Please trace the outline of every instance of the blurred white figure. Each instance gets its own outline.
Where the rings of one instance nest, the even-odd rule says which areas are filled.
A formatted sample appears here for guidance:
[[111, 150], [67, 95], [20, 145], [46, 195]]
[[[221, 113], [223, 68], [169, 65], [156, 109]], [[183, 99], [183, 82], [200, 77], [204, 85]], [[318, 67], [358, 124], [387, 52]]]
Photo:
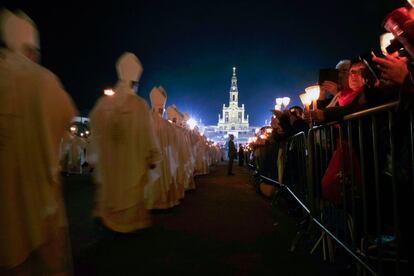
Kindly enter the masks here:
[[97, 102], [90, 115], [91, 141], [97, 159], [95, 167], [96, 175], [96, 181], [98, 186], [95, 212], [95, 216], [99, 217], [105, 226], [117, 232], [130, 232], [150, 226], [151, 222], [144, 196], [144, 189], [146, 185], [153, 181], [150, 171], [155, 168], [161, 157], [159, 149], [156, 142], [149, 108], [145, 100], [135, 94], [134, 85], [139, 79], [143, 70], [140, 61], [133, 53], [124, 53], [117, 62], [118, 81], [115, 88], [115, 94], [111, 96], [102, 96]]
[[68, 167], [69, 165], [69, 173], [76, 174], [81, 174], [81, 168], [84, 144], [82, 138], [75, 134], [73, 136], [72, 133], [70, 137], [69, 152], [69, 162]]
[[175, 149], [173, 144], [174, 138], [174, 128], [170, 123], [163, 119], [167, 95], [165, 90], [155, 87], [150, 91], [150, 96], [152, 108], [152, 113], [154, 125], [159, 144], [162, 151], [163, 159], [158, 168], [161, 176], [159, 180], [158, 179], [160, 191], [158, 198], [154, 202], [153, 209], [165, 209], [170, 208], [179, 204], [177, 197], [176, 199], [175, 179], [177, 167], [174, 153]]
[[182, 114], [178, 111], [177, 107], [173, 104], [167, 108], [167, 116], [168, 120], [174, 122], [172, 123], [175, 139], [174, 147], [176, 151], [176, 176], [175, 180], [176, 186], [176, 195], [178, 199], [184, 198], [185, 194], [185, 190], [187, 185], [186, 180], [185, 168], [186, 162], [186, 158], [185, 147], [189, 147], [184, 143], [183, 131], [181, 126], [182, 124]]
[[57, 78], [52, 72], [33, 62], [32, 50], [38, 49], [37, 32], [31, 21], [26, 17], [19, 17], [8, 11], [4, 11], [0, 17], [2, 40], [5, 46], [0, 49], [0, 275], [64, 275], [70, 271], [70, 252], [64, 207], [60, 188], [59, 171], [59, 148], [61, 140], [76, 112], [74, 105]]

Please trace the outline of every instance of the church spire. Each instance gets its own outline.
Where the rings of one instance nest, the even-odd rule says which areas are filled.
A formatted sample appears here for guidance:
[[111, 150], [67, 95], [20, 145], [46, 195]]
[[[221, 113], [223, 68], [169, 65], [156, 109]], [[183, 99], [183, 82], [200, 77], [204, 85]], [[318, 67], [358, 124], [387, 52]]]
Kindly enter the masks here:
[[233, 67], [233, 73], [231, 83], [231, 88], [230, 92], [238, 92], [237, 81], [236, 71], [236, 67]]
[[238, 104], [238, 93], [237, 80], [236, 71], [236, 67], [233, 67], [233, 73], [231, 81], [230, 96], [230, 106], [232, 103], [237, 106]]

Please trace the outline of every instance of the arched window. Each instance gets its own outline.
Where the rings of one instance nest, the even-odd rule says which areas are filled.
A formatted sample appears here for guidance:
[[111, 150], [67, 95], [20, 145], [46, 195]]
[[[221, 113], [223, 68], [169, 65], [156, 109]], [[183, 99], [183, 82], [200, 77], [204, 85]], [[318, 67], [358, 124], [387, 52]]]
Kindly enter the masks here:
[[233, 95], [233, 101], [235, 101], [235, 95]]

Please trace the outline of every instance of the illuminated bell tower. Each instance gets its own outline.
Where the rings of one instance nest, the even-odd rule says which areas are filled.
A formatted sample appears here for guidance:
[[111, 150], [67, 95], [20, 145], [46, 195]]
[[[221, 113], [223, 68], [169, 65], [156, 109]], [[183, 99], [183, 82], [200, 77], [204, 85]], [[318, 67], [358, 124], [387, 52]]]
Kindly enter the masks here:
[[236, 67], [233, 67], [233, 73], [231, 81], [230, 94], [229, 104], [230, 108], [232, 106], [238, 107], [238, 91], [237, 82], [236, 71]]
[[217, 127], [218, 131], [234, 134], [237, 139], [239, 132], [245, 132], [249, 129], [248, 114], [246, 119], [245, 116], [245, 108], [243, 103], [241, 107], [238, 104], [238, 93], [239, 93], [237, 84], [236, 67], [233, 67], [233, 72], [231, 80], [231, 84], [229, 94], [229, 105], [227, 106], [223, 104], [222, 116], [218, 115], [218, 123]]

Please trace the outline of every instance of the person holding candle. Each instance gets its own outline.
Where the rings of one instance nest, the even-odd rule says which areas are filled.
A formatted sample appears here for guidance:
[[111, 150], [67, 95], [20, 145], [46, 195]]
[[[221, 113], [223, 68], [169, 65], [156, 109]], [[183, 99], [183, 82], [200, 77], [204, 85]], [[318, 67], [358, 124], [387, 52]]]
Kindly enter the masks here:
[[341, 120], [346, 115], [360, 110], [365, 108], [366, 100], [365, 94], [363, 92], [365, 87], [370, 81], [369, 79], [366, 65], [360, 60], [351, 61], [348, 78], [348, 87], [339, 92], [337, 97], [334, 97], [325, 109], [316, 109], [305, 113], [305, 117], [308, 121], [311, 117], [314, 122], [321, 122]]
[[[348, 74], [351, 62], [351, 61], [346, 59], [338, 62], [335, 68], [338, 72], [338, 83], [331, 81], [327, 80], [322, 82], [320, 89], [320, 93], [317, 103], [318, 110], [327, 107], [332, 101], [336, 102], [335, 98], [339, 96], [340, 91], [348, 88]], [[331, 95], [331, 97], [328, 96]]]

